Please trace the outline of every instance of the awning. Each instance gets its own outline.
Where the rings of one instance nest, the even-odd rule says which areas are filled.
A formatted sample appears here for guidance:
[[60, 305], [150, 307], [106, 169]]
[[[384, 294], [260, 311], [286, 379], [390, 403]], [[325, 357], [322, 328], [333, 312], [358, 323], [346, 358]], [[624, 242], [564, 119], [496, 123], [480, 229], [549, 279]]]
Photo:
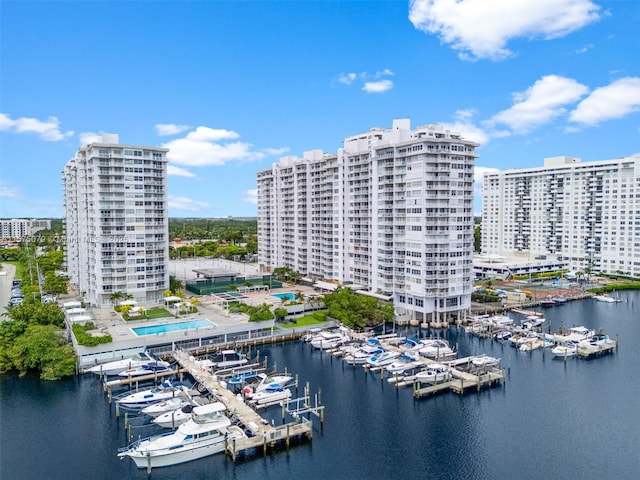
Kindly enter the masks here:
[[364, 295], [373, 297], [380, 300], [386, 301], [390, 301], [393, 299], [393, 295], [389, 296], [388, 295], [384, 295], [373, 292], [361, 290], [357, 290], [356, 293]]
[[70, 316], [74, 315], [83, 314], [86, 312], [86, 309], [82, 308], [70, 308], [66, 310], [65, 309], [65, 313]]
[[73, 323], [84, 322], [92, 321], [92, 317], [89, 315], [77, 315], [69, 318], [69, 321]]
[[74, 308], [78, 308], [82, 307], [82, 303], [78, 301], [71, 301], [73, 302], [69, 302], [63, 303], [62, 307], [66, 310], [67, 309]]
[[133, 300], [126, 300], [119, 303], [120, 306], [128, 305], [135, 306], [137, 305], [137, 301]]
[[314, 284], [314, 288], [318, 288], [323, 290], [334, 291], [339, 285], [327, 282], [321, 281], [319, 281]]

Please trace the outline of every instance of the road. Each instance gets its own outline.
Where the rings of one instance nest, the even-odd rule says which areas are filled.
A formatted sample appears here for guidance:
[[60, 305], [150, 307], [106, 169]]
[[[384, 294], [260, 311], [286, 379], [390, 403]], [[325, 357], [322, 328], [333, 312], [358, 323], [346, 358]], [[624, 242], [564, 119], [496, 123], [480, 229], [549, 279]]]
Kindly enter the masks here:
[[4, 312], [4, 308], [8, 305], [11, 294], [12, 279], [14, 279], [16, 268], [13, 264], [6, 263], [2, 263], [2, 268], [0, 272], [0, 308], [0, 321], [1, 321], [7, 318], [2, 316], [1, 315]]

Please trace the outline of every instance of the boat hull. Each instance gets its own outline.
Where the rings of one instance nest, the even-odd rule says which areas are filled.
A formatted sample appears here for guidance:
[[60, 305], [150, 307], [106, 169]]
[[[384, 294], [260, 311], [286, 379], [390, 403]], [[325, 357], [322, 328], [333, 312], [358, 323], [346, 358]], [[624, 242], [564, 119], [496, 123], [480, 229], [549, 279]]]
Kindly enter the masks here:
[[152, 468], [170, 466], [192, 461], [223, 452], [225, 448], [225, 436], [219, 435], [207, 442], [197, 446], [191, 445], [170, 450], [152, 452], [148, 453], [143, 451], [130, 451], [119, 454], [119, 456], [127, 456], [131, 458], [138, 468]]

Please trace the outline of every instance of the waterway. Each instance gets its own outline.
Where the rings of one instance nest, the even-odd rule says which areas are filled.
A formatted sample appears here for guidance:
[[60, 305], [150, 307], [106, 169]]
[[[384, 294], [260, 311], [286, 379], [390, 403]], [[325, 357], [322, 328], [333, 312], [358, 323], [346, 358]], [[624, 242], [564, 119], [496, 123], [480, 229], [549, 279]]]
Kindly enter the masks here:
[[[235, 464], [223, 454], [177, 466], [153, 469], [149, 478], [162, 479], [364, 479], [461, 479], [484, 480], [519, 479], [636, 479], [640, 470], [640, 292], [620, 292], [622, 303], [610, 304], [588, 299], [544, 309], [545, 317], [554, 330], [579, 325], [600, 329], [621, 342], [618, 351], [593, 359], [554, 359], [549, 351], [521, 352], [511, 347], [469, 335], [453, 327], [445, 331], [420, 332], [415, 329], [404, 333], [446, 336], [464, 355], [486, 353], [500, 358], [509, 375], [504, 385], [462, 396], [450, 392], [414, 401], [409, 388], [397, 389], [374, 373], [369, 373], [302, 343], [260, 347], [260, 355], [281, 370], [297, 373], [302, 383], [309, 382], [312, 392], [319, 392], [326, 409], [323, 430], [316, 419], [313, 440], [262, 457], [260, 452]], [[108, 403], [97, 378], [86, 376], [58, 382], [41, 382], [35, 378], [0, 377], [0, 480], [146, 479], [145, 469], [137, 469], [129, 459], [117, 459], [117, 449], [127, 443], [122, 419], [116, 420], [114, 407]], [[278, 421], [279, 409], [268, 412]]]

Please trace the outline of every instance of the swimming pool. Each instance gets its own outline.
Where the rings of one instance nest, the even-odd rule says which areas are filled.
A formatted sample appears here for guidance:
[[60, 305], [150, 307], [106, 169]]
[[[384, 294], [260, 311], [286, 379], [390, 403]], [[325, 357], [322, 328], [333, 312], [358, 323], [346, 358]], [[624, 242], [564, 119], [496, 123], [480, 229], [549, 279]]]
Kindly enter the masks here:
[[282, 300], [295, 300], [295, 294], [290, 292], [285, 292], [287, 293], [275, 293], [271, 295], [279, 298]]
[[205, 319], [188, 321], [167, 324], [155, 325], [131, 328], [135, 335], [140, 336], [152, 335], [169, 333], [179, 331], [193, 330], [203, 328], [213, 328], [217, 324]]

